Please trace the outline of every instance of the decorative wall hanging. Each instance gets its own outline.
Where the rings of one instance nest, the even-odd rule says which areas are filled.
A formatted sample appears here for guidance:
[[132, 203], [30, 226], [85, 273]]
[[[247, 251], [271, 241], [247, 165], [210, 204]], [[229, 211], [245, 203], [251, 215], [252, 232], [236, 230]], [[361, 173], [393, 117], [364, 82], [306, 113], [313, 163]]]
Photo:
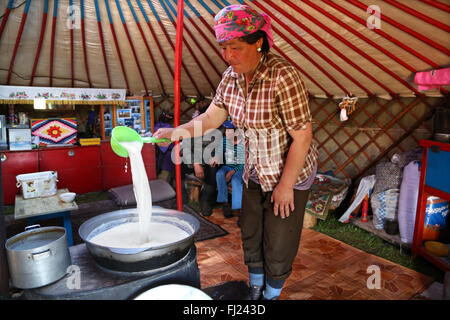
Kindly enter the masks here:
[[353, 97], [345, 96], [339, 106], [341, 110], [340, 117], [340, 121], [344, 121], [348, 120], [348, 115], [349, 115], [356, 110], [356, 103], [358, 99], [357, 97]]
[[61, 118], [57, 119], [31, 119], [31, 125], [32, 135], [39, 137], [39, 143], [41, 146], [59, 144], [75, 144], [77, 137], [77, 123], [75, 118]]
[[118, 104], [122, 105], [125, 104], [126, 90], [124, 89], [104, 89], [82, 88], [60, 88], [46, 87], [4, 86], [0, 85], [0, 103], [11, 104], [15, 103], [26, 104], [34, 104], [34, 99], [43, 98], [49, 103], [56, 104]]

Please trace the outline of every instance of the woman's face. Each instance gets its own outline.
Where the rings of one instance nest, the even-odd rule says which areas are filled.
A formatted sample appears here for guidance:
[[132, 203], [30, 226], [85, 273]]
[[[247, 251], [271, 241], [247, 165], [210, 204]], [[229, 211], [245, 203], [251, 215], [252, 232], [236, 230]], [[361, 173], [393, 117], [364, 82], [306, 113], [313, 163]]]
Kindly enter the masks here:
[[261, 54], [257, 52], [257, 49], [261, 47], [262, 43], [262, 38], [253, 44], [249, 44], [236, 38], [235, 39], [226, 41], [219, 43], [222, 55], [224, 59], [228, 64], [232, 66], [234, 72], [242, 74], [242, 73], [246, 74], [253, 71], [257, 66], [260, 60]]

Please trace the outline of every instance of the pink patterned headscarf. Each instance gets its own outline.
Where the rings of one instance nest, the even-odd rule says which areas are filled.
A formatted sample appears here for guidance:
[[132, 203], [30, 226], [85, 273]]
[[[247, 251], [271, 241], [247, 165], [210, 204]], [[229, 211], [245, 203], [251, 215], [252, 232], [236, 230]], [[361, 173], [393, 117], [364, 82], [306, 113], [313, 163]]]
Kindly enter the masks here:
[[272, 47], [273, 43], [273, 37], [271, 29], [271, 21], [268, 15], [258, 12], [246, 5], [231, 5], [224, 8], [215, 15], [215, 32], [218, 42], [230, 40], [248, 35], [260, 30], [264, 31], [267, 35], [267, 39], [269, 43], [269, 47]]

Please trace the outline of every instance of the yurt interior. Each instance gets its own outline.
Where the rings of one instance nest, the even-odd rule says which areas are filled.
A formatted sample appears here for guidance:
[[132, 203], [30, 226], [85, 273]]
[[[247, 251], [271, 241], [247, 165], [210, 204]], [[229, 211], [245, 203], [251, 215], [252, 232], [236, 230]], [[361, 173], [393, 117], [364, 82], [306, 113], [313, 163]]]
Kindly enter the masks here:
[[[450, 300], [450, 224], [448, 220], [450, 189], [450, 0], [0, 0], [0, 298], [9, 300], [245, 300], [254, 293], [255, 265], [266, 280], [260, 299], [269, 294], [273, 284], [283, 281], [274, 298], [281, 300]], [[242, 162], [232, 166], [206, 159], [205, 133], [194, 128], [199, 122], [219, 128], [221, 147], [227, 146], [229, 128], [244, 132], [243, 139], [234, 139], [234, 153], [242, 142]], [[285, 224], [299, 224], [293, 260], [272, 262], [270, 233], [278, 231], [277, 240], [288, 236], [270, 226], [274, 217]], [[282, 150], [281, 159], [249, 161], [253, 154], [248, 131], [283, 128], [255, 148], [258, 154], [270, 148]], [[261, 262], [250, 258], [250, 220], [256, 208], [262, 208]], [[147, 232], [150, 240], [164, 235], [162, 243], [122, 245], [128, 234], [106, 236], [107, 232], [126, 225], [136, 224], [136, 236]], [[188, 137], [172, 138], [167, 133], [183, 131], [196, 135], [192, 149], [200, 148], [200, 161], [186, 161]], [[291, 207], [278, 216], [280, 192], [290, 180]], [[262, 32], [271, 49], [263, 52], [243, 36]], [[294, 154], [304, 131], [312, 134], [304, 155]], [[250, 72], [238, 70], [252, 56], [261, 56]], [[270, 209], [252, 198], [252, 186], [257, 186]], [[176, 319], [198, 311], [179, 308], [172, 311]], [[266, 307], [255, 311], [260, 316], [278, 306], [258, 301]], [[274, 265], [289, 265], [289, 271], [278, 277]], [[289, 72], [297, 76], [293, 87], [283, 77]], [[102, 234], [112, 242], [103, 245], [93, 241]], [[306, 195], [302, 205], [294, 209], [299, 194]], [[283, 171], [295, 169], [298, 182]], [[144, 215], [151, 227], [143, 231]], [[126, 142], [139, 145], [137, 153]], [[225, 167], [233, 172], [219, 176]], [[305, 97], [301, 102], [289, 94]], [[298, 187], [309, 181], [307, 190]]]

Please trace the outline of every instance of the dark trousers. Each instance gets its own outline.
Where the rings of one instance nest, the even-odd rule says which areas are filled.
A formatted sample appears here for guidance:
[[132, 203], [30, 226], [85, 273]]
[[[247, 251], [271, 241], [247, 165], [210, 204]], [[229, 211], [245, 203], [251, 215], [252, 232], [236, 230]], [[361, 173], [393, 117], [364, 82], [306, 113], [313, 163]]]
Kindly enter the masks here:
[[298, 251], [302, 228], [303, 228], [303, 219], [309, 191], [294, 190], [294, 202], [295, 210], [285, 219], [274, 215], [273, 205], [270, 201], [272, 192], [263, 192], [260, 185], [249, 180], [248, 187], [244, 186], [242, 204], [242, 213], [240, 222], [241, 226], [241, 235], [243, 243], [244, 257], [245, 264], [249, 267], [263, 267], [267, 275], [274, 279], [287, 279], [292, 271], [292, 265]]

